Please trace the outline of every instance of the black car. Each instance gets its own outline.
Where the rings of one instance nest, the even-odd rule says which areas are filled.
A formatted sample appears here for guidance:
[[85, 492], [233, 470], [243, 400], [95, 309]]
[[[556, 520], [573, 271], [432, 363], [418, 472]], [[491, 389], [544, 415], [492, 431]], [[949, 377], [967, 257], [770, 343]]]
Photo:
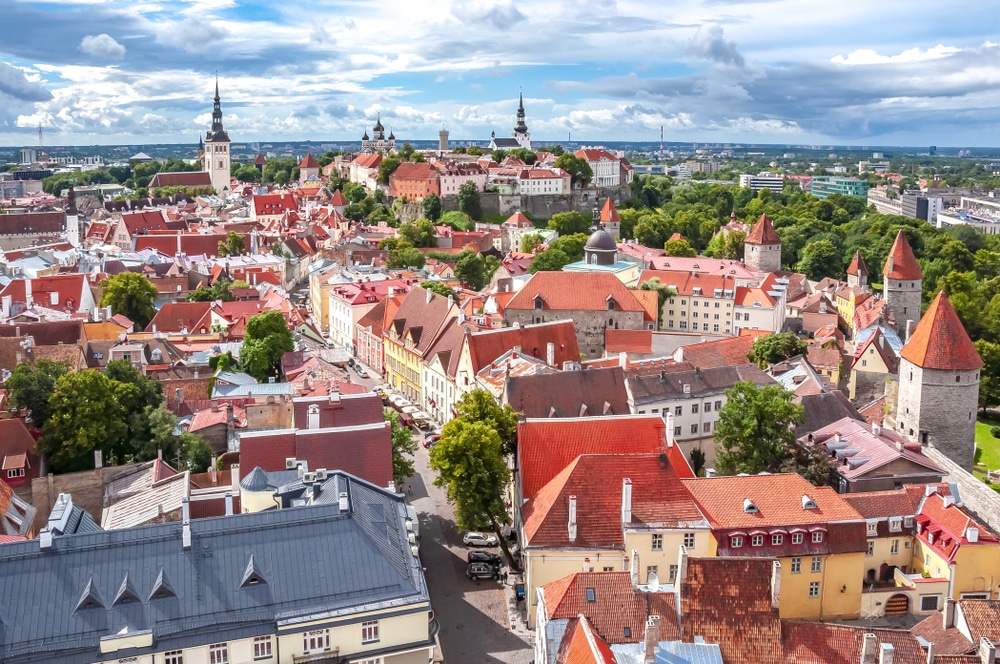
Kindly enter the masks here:
[[468, 552], [467, 559], [467, 563], [481, 562], [496, 566], [501, 565], [502, 561], [501, 557], [499, 555], [484, 551], [477, 550]]
[[466, 574], [470, 579], [490, 578], [495, 580], [499, 579], [499, 568], [485, 563], [475, 562], [468, 564]]

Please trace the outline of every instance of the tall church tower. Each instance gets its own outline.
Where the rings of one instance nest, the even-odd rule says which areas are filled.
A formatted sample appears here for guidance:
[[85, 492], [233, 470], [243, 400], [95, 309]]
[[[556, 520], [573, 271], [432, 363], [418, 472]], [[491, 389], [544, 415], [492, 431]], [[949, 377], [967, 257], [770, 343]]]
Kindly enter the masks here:
[[66, 226], [66, 240], [74, 247], [80, 246], [80, 232], [79, 213], [76, 204], [75, 192], [73, 183], [71, 182], [68, 187], [66, 205], [65, 203]]
[[940, 291], [900, 352], [899, 382], [895, 419], [896, 431], [911, 441], [934, 447], [967, 470], [972, 470], [974, 457], [976, 417], [980, 384], [980, 373], [983, 363], [945, 293]]
[[521, 148], [531, 149], [530, 134], [525, 122], [525, 112], [523, 102], [523, 92], [519, 92], [519, 105], [517, 113], [517, 119], [512, 137], [516, 140]]
[[218, 195], [228, 195], [231, 181], [230, 166], [231, 161], [230, 144], [230, 139], [223, 125], [219, 91], [217, 78], [214, 102], [212, 128], [206, 135], [204, 147], [204, 168], [210, 175], [213, 187]]
[[762, 272], [773, 272], [781, 269], [781, 241], [775, 230], [772, 221], [763, 213], [745, 239], [744, 250], [744, 263]]
[[895, 323], [895, 328], [900, 337], [905, 339], [908, 321], [920, 321], [922, 282], [922, 271], [902, 229], [900, 229], [896, 237], [883, 269], [885, 306]]

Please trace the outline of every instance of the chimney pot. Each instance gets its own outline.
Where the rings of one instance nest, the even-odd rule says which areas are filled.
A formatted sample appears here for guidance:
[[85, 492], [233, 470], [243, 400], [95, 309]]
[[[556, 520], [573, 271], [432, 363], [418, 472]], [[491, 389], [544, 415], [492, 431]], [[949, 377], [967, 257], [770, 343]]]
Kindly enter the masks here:
[[942, 613], [943, 619], [943, 629], [949, 629], [954, 627], [955, 609], [956, 603], [954, 599], [948, 596], [945, 601], [944, 609]]
[[865, 633], [863, 643], [861, 657], [861, 664], [876, 664], [876, 657], [878, 641], [877, 636], [873, 633]]
[[622, 484], [622, 495], [621, 518], [623, 526], [632, 522], [632, 482], [630, 478], [624, 478]]
[[350, 502], [349, 497], [347, 492], [339, 492], [339, 509], [341, 513], [346, 513], [350, 511]]

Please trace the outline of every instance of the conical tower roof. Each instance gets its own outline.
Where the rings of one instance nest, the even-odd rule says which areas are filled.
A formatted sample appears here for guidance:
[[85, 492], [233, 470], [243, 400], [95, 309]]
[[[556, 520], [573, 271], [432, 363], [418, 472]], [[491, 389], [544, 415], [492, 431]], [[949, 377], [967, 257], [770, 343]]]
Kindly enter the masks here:
[[940, 291], [917, 325], [910, 339], [900, 352], [901, 357], [923, 368], [952, 371], [977, 370], [983, 368], [983, 363], [975, 347], [945, 293]]
[[865, 263], [859, 251], [856, 251], [851, 263], [847, 270], [847, 275], [866, 276], [869, 274]]
[[899, 229], [896, 237], [883, 269], [883, 274], [886, 279], [907, 280], [922, 280], [922, 271], [903, 230]]
[[607, 198], [604, 205], [601, 210], [599, 218], [601, 222], [620, 222], [620, 217], [615, 207], [610, 198]]
[[762, 214], [745, 239], [745, 244], [770, 245], [781, 244], [781, 241], [775, 230], [772, 222], [766, 214]]

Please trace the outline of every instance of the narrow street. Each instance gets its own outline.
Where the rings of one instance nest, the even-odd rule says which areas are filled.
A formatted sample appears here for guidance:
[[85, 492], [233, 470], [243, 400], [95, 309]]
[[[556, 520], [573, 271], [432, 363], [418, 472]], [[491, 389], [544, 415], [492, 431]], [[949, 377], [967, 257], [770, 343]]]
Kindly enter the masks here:
[[481, 663], [529, 664], [533, 657], [532, 644], [511, 632], [508, 617], [506, 593], [500, 584], [491, 580], [471, 580], [466, 577], [466, 556], [469, 550], [461, 541], [462, 533], [457, 532], [453, 520], [453, 511], [442, 489], [433, 485], [434, 472], [430, 469], [428, 451], [420, 445], [415, 455], [415, 466], [417, 473], [411, 481], [412, 493], [409, 497], [419, 515], [421, 540], [420, 547], [434, 610], [441, 627], [440, 637], [445, 663]]

